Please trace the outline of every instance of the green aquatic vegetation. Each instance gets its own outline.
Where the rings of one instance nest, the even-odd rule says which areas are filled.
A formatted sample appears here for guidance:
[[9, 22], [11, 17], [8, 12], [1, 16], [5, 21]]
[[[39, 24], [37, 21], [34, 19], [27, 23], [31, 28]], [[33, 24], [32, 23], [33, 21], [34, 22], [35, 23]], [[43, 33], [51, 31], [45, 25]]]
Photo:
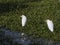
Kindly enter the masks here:
[[[3, 4], [4, 8], [5, 6], [4, 4], [10, 4], [6, 7], [10, 10], [4, 11], [1, 12], [3, 13], [0, 13], [0, 26], [6, 26], [4, 27], [8, 28], [13, 31], [18, 31], [23, 32], [29, 35], [31, 35], [31, 37], [36, 38], [40, 38], [40, 37], [54, 40], [59, 41], [60, 41], [60, 2], [57, 1], [59, 0], [42, 0], [38, 1], [40, 0], [36, 1], [29, 1], [25, 0], [27, 1], [23, 0], [12, 0], [14, 1], [11, 0], [7, 1], [5, 0], [5, 1], [1, 0], [0, 2], [2, 3], [1, 6]], [[53, 21], [54, 25], [54, 31], [52, 34], [47, 27], [45, 20], [47, 19], [51, 19]], [[21, 17], [20, 17], [23, 13], [27, 18], [28, 19], [25, 27], [23, 28], [22, 29], [21, 22]], [[2, 9], [1, 7], [1, 10], [5, 10], [3, 9], [5, 8]], [[6, 3], [4, 2], [6, 1]]]

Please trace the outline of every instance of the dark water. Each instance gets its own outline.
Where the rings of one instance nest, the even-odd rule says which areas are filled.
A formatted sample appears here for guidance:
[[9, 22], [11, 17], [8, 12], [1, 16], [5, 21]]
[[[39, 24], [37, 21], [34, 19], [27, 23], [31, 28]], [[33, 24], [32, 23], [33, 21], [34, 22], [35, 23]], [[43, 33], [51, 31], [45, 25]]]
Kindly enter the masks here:
[[27, 34], [21, 35], [23, 33], [11, 31], [7, 29], [3, 28], [0, 27], [0, 45], [60, 45], [60, 42], [55, 42], [51, 40], [43, 39], [42, 38], [36, 39], [30, 39], [28, 35]]

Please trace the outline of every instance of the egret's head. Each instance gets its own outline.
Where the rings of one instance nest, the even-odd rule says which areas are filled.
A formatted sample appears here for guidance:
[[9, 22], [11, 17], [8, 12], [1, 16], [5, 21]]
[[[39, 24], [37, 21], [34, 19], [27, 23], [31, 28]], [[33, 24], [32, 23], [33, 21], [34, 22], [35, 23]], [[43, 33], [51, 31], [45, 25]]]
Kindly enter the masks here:
[[50, 20], [48, 19], [44, 22], [48, 22]]
[[23, 17], [25, 15], [20, 16]]

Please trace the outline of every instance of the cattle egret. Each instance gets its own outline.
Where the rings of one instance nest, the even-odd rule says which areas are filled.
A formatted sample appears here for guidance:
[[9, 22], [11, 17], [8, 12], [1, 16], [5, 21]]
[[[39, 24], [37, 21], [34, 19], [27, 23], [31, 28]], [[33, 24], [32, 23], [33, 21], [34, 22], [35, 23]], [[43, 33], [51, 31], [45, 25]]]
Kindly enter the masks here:
[[22, 27], [24, 27], [26, 23], [27, 19], [25, 15], [20, 16], [22, 17]]
[[51, 32], [53, 32], [54, 28], [53, 30], [54, 26], [53, 28], [53, 22], [52, 21], [48, 19], [47, 21], [46, 19], [47, 25], [48, 27]]

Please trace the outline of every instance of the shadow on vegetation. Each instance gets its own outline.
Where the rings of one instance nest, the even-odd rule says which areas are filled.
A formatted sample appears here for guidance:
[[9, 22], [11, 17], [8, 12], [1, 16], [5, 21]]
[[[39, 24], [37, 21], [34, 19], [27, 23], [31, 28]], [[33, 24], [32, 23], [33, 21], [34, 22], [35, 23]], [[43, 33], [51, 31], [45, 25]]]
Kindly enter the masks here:
[[3, 13], [11, 11], [18, 9], [23, 9], [29, 7], [29, 5], [25, 3], [33, 2], [42, 1], [40, 0], [25, 0], [19, 3], [20, 2], [10, 2], [4, 3], [0, 3], [0, 13]]
[[0, 3], [0, 13], [3, 13], [11, 11], [18, 9], [23, 9], [28, 7], [28, 5], [23, 3], [18, 3], [10, 2], [8, 3]]

